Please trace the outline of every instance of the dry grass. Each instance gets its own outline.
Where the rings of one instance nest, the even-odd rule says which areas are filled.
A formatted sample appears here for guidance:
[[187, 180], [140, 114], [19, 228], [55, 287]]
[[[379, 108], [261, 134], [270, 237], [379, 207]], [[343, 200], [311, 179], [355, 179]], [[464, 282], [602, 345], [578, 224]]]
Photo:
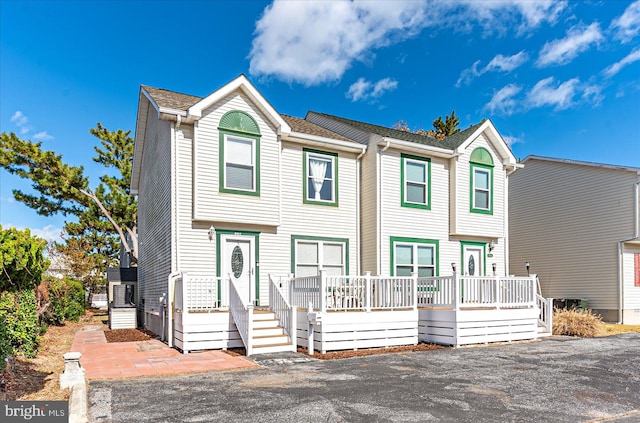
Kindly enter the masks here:
[[640, 333], [640, 325], [633, 325], [611, 324], [604, 324], [605, 332], [602, 336], [606, 336], [627, 333], [633, 333], [635, 332]]
[[559, 335], [585, 337], [594, 337], [599, 336], [605, 333], [605, 328], [600, 316], [594, 313], [590, 310], [575, 310], [555, 309], [553, 317], [553, 335]]
[[60, 390], [59, 383], [59, 376], [64, 369], [63, 354], [70, 351], [76, 331], [86, 325], [93, 324], [103, 324], [106, 320], [106, 312], [88, 310], [87, 314], [81, 317], [79, 322], [67, 322], [62, 326], [51, 326], [44, 335], [39, 338], [40, 351], [35, 358], [29, 359], [18, 357], [11, 361], [4, 372], [0, 373], [0, 377], [3, 383], [0, 390], [0, 400], [67, 400], [69, 395], [68, 390]]

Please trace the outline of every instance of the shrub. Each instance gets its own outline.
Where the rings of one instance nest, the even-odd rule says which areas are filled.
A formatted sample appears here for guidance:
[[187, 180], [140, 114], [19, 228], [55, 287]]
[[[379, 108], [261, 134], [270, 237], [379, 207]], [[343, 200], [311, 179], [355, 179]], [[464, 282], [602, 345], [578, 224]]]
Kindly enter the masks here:
[[46, 245], [46, 241], [36, 237], [32, 237], [29, 228], [23, 231], [13, 228], [3, 229], [0, 225], [0, 265], [3, 269], [0, 273], [0, 290], [5, 291], [23, 291], [36, 286], [40, 283], [42, 274], [48, 265], [48, 261], [43, 256], [43, 252]]
[[564, 309], [555, 309], [553, 317], [553, 335], [560, 335], [586, 337], [594, 337], [603, 333], [604, 329], [604, 325], [599, 315], [595, 314], [590, 310]]
[[76, 321], [84, 314], [85, 296], [84, 286], [78, 281], [66, 278], [61, 280], [49, 277], [43, 281], [50, 305], [42, 317], [42, 319], [45, 323], [57, 325], [62, 324], [65, 320]]
[[38, 348], [38, 335], [40, 328], [36, 311], [36, 300], [33, 288], [28, 290], [12, 292], [6, 291], [0, 293], [0, 328], [0, 332], [4, 341], [0, 341], [0, 349], [2, 349], [2, 359], [7, 356], [17, 353], [24, 355], [26, 357], [32, 357], [36, 355]]

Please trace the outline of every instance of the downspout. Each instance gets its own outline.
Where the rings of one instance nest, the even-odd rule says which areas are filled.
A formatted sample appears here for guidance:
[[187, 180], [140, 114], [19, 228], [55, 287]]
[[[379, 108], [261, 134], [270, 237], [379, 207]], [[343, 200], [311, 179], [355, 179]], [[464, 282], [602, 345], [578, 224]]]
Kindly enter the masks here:
[[640, 236], [640, 212], [639, 208], [640, 190], [640, 178], [634, 182], [634, 236], [625, 238], [618, 241], [618, 306], [619, 304], [618, 313], [618, 324], [623, 324], [623, 306], [624, 294], [623, 267], [622, 259], [623, 255], [623, 244], [628, 241], [637, 240]]
[[382, 193], [383, 191], [382, 186], [384, 181], [383, 174], [383, 168], [382, 157], [384, 153], [390, 146], [390, 141], [387, 140], [384, 149], [378, 149], [379, 175], [378, 181], [379, 181], [378, 189], [379, 187], [378, 200], [378, 221], [379, 227], [377, 235], [378, 264], [377, 272], [378, 276], [382, 275], [382, 248], [381, 244], [382, 240], [383, 220], [382, 201]]
[[172, 242], [173, 246], [172, 259], [172, 273], [169, 275], [167, 283], [167, 292], [165, 296], [165, 304], [162, 306], [167, 308], [164, 314], [167, 320], [166, 326], [167, 330], [167, 342], [169, 347], [173, 347], [173, 310], [174, 296], [175, 278], [181, 274], [177, 271], [178, 265], [177, 261], [178, 255], [178, 233], [179, 229], [176, 217], [177, 215], [177, 196], [178, 192], [177, 181], [177, 132], [181, 125], [182, 117], [176, 114], [176, 122], [173, 126], [171, 145], [171, 159], [173, 163], [173, 168], [171, 173], [172, 185], [171, 206], [172, 211], [171, 215], [173, 230]]
[[506, 170], [505, 182], [504, 191], [504, 205], [503, 203], [504, 211], [504, 254], [504, 264], [505, 276], [509, 276], [509, 262], [510, 258], [509, 253], [509, 245], [510, 241], [509, 232], [509, 189], [508, 191], [509, 183], [509, 176], [513, 174], [519, 167], [513, 166], [510, 170]]
[[360, 236], [361, 236], [361, 217], [360, 213], [361, 203], [360, 199], [361, 175], [361, 160], [366, 152], [367, 147], [363, 146], [360, 154], [356, 158], [356, 241], [357, 275], [361, 275], [361, 246], [362, 244]]

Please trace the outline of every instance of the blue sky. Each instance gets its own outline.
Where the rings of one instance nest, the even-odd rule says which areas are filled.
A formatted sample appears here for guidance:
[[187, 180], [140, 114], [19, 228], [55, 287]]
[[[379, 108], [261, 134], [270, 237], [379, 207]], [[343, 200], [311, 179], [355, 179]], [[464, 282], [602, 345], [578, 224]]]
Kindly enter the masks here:
[[[403, 120], [413, 129], [430, 129], [432, 120], [456, 110], [463, 128], [489, 117], [520, 159], [530, 154], [640, 167], [640, 1], [449, 1], [373, 2], [151, 1], [0, 1], [0, 130], [43, 142], [44, 147], [62, 154], [67, 162], [84, 166], [95, 187], [102, 169], [91, 161], [96, 140], [88, 132], [98, 121], [110, 129], [134, 130], [139, 86], [144, 84], [204, 97], [243, 72], [279, 112], [300, 117], [313, 110], [387, 126]], [[58, 234], [66, 219], [62, 216], [43, 217], [12, 199], [11, 188], [29, 189], [22, 181], [0, 169], [0, 225], [27, 227], [48, 238]]]

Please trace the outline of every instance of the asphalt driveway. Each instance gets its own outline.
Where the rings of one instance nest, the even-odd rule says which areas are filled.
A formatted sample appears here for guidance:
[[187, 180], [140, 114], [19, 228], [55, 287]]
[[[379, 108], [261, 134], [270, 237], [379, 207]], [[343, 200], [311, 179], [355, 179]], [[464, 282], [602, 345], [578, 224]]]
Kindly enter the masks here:
[[640, 422], [640, 334], [624, 334], [605, 338], [587, 339], [555, 337], [533, 342], [375, 356], [331, 361], [302, 361], [304, 356], [287, 355], [260, 359], [261, 368], [228, 372], [212, 372], [187, 376], [100, 381], [90, 382], [89, 405], [93, 422], [400, 422], [444, 421], [469, 422], [564, 422], [609, 421]]

